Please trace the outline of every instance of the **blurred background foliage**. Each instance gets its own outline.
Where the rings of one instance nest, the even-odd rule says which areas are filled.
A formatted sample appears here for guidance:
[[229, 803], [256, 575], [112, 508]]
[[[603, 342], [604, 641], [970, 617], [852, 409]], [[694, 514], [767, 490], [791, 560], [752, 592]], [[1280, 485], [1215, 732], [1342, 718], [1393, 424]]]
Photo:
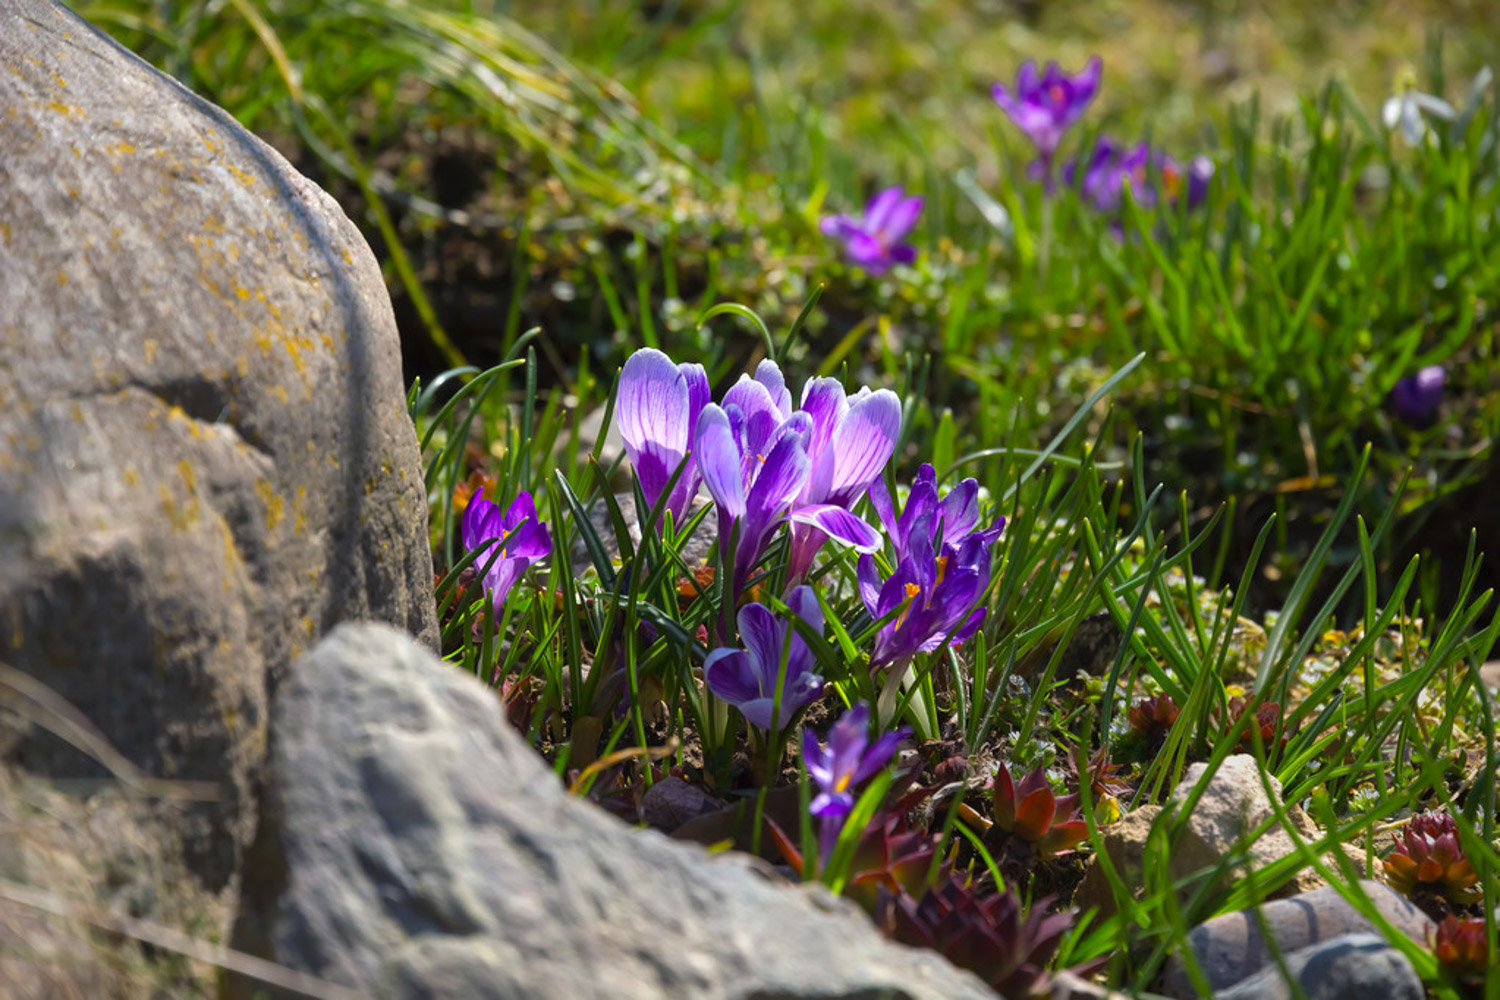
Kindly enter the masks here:
[[[701, 312], [719, 302], [741, 302], [784, 331], [820, 285], [825, 290], [791, 356], [794, 367], [916, 387], [901, 463], [974, 451], [1047, 440], [1088, 394], [1141, 350], [1148, 356], [1088, 428], [1107, 471], [1141, 438], [1149, 477], [1169, 485], [1161, 520], [1172, 531], [1182, 490], [1199, 525], [1227, 502], [1229, 532], [1201, 568], [1230, 574], [1270, 512], [1281, 514], [1255, 604], [1276, 606], [1346, 489], [1362, 491], [1357, 508], [1372, 522], [1410, 469], [1399, 522], [1379, 556], [1386, 572], [1427, 551], [1420, 589], [1431, 607], [1451, 596], [1473, 526], [1484, 543], [1500, 536], [1496, 379], [1496, 106], [1493, 88], [1469, 89], [1500, 48], [1486, 0], [1259, 0], [935, 0], [742, 4], [711, 0], [627, 4], [368, 0], [95, 0], [78, 11], [257, 131], [339, 198], [376, 247], [392, 288], [410, 378], [506, 357], [524, 330], [540, 326], [538, 383], [554, 406], [586, 412], [628, 351], [645, 343], [705, 362], [723, 380], [755, 360], [762, 340], [729, 316], [700, 327]], [[1070, 156], [1102, 132], [1217, 162], [1216, 184], [1201, 210], [1100, 217], [1069, 192], [1048, 201], [1024, 173], [1030, 151], [989, 97], [1028, 58], [1076, 69], [1096, 52], [1105, 60], [1103, 91], [1063, 149]], [[876, 278], [846, 266], [816, 226], [823, 213], [857, 210], [874, 190], [897, 182], [926, 197], [916, 265]], [[1445, 97], [1465, 114], [1413, 149], [1382, 126], [1381, 103], [1410, 86]], [[1449, 386], [1440, 421], [1426, 430], [1401, 426], [1382, 404], [1395, 380], [1425, 364], [1448, 365]], [[1349, 481], [1365, 441], [1375, 443], [1369, 478]]]

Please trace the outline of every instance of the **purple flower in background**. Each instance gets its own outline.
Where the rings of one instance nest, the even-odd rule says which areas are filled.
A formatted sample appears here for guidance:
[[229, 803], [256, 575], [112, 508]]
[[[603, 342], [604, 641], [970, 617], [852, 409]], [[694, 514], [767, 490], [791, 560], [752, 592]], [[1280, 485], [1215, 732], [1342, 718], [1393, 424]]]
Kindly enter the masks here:
[[906, 196], [899, 185], [881, 191], [868, 203], [863, 218], [848, 215], [828, 216], [821, 221], [820, 230], [826, 235], [843, 241], [849, 258], [873, 274], [882, 274], [895, 263], [910, 264], [916, 259], [915, 247], [900, 241], [914, 225], [924, 204], [921, 196]]
[[874, 551], [881, 541], [877, 533], [848, 509], [875, 482], [894, 451], [901, 424], [900, 400], [891, 390], [862, 388], [851, 399], [836, 379], [815, 377], [804, 384], [800, 409], [813, 420], [807, 448], [810, 470], [806, 481], [794, 504], [788, 578], [793, 584], [803, 579], [817, 552], [830, 535], [862, 551]]
[[820, 822], [820, 846], [825, 860], [829, 854], [846, 817], [852, 812], [855, 803], [853, 789], [883, 768], [895, 753], [900, 742], [911, 734], [910, 727], [903, 727], [884, 734], [871, 745], [869, 741], [870, 708], [862, 702], [847, 710], [831, 728], [827, 745], [820, 745], [811, 729], [803, 729], [802, 754], [804, 765], [820, 791], [810, 804], [809, 811]]
[[[815, 663], [811, 650], [789, 622], [778, 618], [761, 603], [749, 603], [739, 611], [738, 624], [744, 649], [718, 648], [705, 661], [704, 678], [711, 693], [737, 707], [750, 724], [768, 732], [794, 717], [822, 694], [823, 680], [813, 670]], [[789, 609], [820, 633], [823, 627], [823, 616], [818, 600], [809, 586], [794, 588], [787, 601]], [[784, 649], [787, 655], [778, 717], [772, 717]]]
[[859, 591], [869, 613], [877, 620], [901, 610], [880, 629], [871, 658], [872, 670], [970, 637], [983, 621], [985, 610], [977, 606], [990, 582], [991, 546], [1004, 528], [1003, 517], [987, 528], [978, 529], [977, 481], [968, 478], [944, 496], [938, 494], [935, 474], [930, 465], [922, 466], [899, 520], [882, 482], [873, 483], [869, 495], [897, 551], [896, 567], [889, 579], [881, 582], [872, 556], [862, 555], [858, 568]]
[[[618, 419], [622, 438], [648, 504], [654, 508], [671, 477], [686, 456], [688, 461], [670, 494], [665, 509], [672, 511], [674, 526], [680, 526], [702, 478], [689, 446], [699, 415], [710, 398], [710, 388], [704, 368], [697, 364], [674, 364], [665, 353], [649, 348], [633, 352], [621, 371], [617, 400]], [[643, 521], [648, 511], [639, 511], [638, 515]]]
[[1040, 77], [1037, 73], [1035, 63], [1029, 60], [1021, 66], [1013, 91], [1002, 83], [993, 84], [992, 93], [994, 101], [1028, 137], [1036, 148], [1041, 176], [1050, 184], [1051, 167], [1063, 135], [1080, 118], [1098, 90], [1102, 74], [1102, 61], [1096, 56], [1076, 75], [1067, 75], [1054, 63], [1049, 63]]
[[1420, 429], [1428, 427], [1434, 422], [1442, 398], [1446, 374], [1442, 365], [1432, 365], [1420, 369], [1416, 374], [1400, 379], [1392, 389], [1389, 399], [1392, 410], [1398, 419], [1410, 426]]
[[1173, 204], [1185, 197], [1188, 207], [1196, 207], [1205, 197], [1214, 172], [1213, 161], [1205, 156], [1195, 157], [1186, 167], [1165, 153], [1153, 151], [1145, 142], [1129, 148], [1121, 146], [1108, 136], [1100, 135], [1081, 174], [1076, 161], [1069, 161], [1063, 169], [1065, 182], [1078, 188], [1082, 198], [1103, 214], [1113, 214], [1119, 209], [1125, 184], [1129, 182], [1135, 202], [1143, 207], [1153, 207], [1163, 195]]
[[471, 497], [461, 519], [461, 539], [467, 552], [484, 548], [473, 564], [483, 575], [485, 590], [490, 593], [494, 610], [497, 617], [511, 588], [529, 566], [551, 553], [551, 540], [546, 525], [539, 519], [531, 494], [522, 490], [503, 514], [498, 506], [478, 493]]

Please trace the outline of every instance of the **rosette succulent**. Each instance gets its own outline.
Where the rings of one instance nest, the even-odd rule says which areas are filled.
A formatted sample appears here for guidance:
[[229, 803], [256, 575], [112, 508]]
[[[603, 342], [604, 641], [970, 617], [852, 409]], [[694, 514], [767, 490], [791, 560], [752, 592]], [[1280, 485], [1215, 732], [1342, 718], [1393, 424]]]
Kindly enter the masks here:
[[1445, 810], [1418, 815], [1410, 821], [1383, 864], [1391, 885], [1409, 896], [1424, 890], [1441, 892], [1452, 903], [1462, 905], [1477, 902], [1483, 895], [1476, 872], [1462, 851], [1454, 819]]
[[877, 909], [877, 923], [892, 938], [903, 943], [935, 950], [957, 965], [975, 973], [1001, 995], [1012, 1000], [1046, 996], [1050, 978], [1047, 968], [1072, 921], [1068, 913], [1047, 913], [1050, 899], [1035, 900], [1025, 912], [1014, 890], [981, 895], [956, 875], [950, 875], [917, 900], [907, 893], [883, 892]]
[[1017, 785], [1005, 764], [1000, 763], [995, 777], [992, 796], [993, 834], [997, 830], [1028, 843], [1040, 858], [1046, 859], [1068, 853], [1087, 837], [1087, 823], [1081, 814], [1077, 794], [1058, 796], [1052, 791], [1044, 766], [1038, 766]]

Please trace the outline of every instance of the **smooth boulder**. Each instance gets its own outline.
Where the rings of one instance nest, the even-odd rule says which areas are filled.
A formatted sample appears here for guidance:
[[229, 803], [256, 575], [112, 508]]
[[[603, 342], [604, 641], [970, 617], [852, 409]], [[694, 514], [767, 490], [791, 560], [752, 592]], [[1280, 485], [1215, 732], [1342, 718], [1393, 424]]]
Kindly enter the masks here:
[[[504, 719], [495, 693], [389, 628], [343, 626], [294, 664], [273, 705], [271, 763], [274, 793], [263, 815], [235, 941], [240, 948], [375, 997], [570, 998], [891, 998], [956, 1000], [994, 996], [979, 980], [936, 955], [888, 943], [855, 906], [818, 890], [777, 883], [762, 866], [742, 856], [721, 856], [626, 825], [566, 793], [557, 777]], [[237, 983], [229, 995], [250, 996], [256, 984]]]

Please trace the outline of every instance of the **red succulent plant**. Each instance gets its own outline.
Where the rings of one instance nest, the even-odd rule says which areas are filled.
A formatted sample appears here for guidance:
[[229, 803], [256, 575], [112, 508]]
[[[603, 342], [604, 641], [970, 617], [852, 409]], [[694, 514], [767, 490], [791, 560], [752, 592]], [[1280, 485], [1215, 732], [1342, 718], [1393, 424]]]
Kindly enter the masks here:
[[1049, 899], [1035, 901], [1025, 913], [1014, 890], [982, 895], [956, 875], [948, 875], [918, 900], [909, 894], [882, 892], [876, 918], [883, 931], [897, 942], [934, 949], [960, 967], [972, 971], [1003, 996], [1015, 1000], [1047, 995], [1050, 977], [1047, 968], [1071, 922], [1071, 913], [1047, 913]]
[[1179, 717], [1181, 709], [1169, 695], [1161, 694], [1154, 698], [1143, 699], [1135, 703], [1128, 711], [1128, 721], [1132, 731], [1149, 744], [1156, 744], [1164, 741], [1169, 731]]
[[1072, 847], [1087, 838], [1087, 824], [1079, 810], [1079, 797], [1074, 794], [1056, 796], [1047, 779], [1045, 767], [1040, 765], [1016, 785], [1007, 767], [1001, 763], [994, 780], [992, 806], [995, 828], [1028, 842], [1041, 858], [1050, 858], [1069, 853]]
[[[1261, 702], [1255, 709], [1254, 719], [1241, 733], [1236, 749], [1242, 753], [1251, 753], [1254, 747], [1253, 732], [1258, 731], [1261, 745], [1269, 749], [1284, 747], [1288, 733], [1284, 731], [1279, 742], [1274, 742], [1277, 727], [1281, 720], [1282, 708], [1278, 702]], [[1249, 701], [1246, 697], [1236, 696], [1229, 699], [1227, 705], [1227, 722], [1224, 727], [1226, 732], [1239, 722], [1249, 708]]]
[[1454, 819], [1445, 810], [1418, 815], [1410, 821], [1383, 864], [1391, 884], [1409, 896], [1421, 889], [1440, 890], [1450, 902], [1461, 905], [1477, 902], [1482, 896], [1477, 874], [1461, 848]]
[[1438, 924], [1432, 939], [1432, 947], [1435, 955], [1443, 969], [1462, 979], [1483, 978], [1490, 964], [1485, 922], [1482, 918], [1466, 919], [1450, 915]]

